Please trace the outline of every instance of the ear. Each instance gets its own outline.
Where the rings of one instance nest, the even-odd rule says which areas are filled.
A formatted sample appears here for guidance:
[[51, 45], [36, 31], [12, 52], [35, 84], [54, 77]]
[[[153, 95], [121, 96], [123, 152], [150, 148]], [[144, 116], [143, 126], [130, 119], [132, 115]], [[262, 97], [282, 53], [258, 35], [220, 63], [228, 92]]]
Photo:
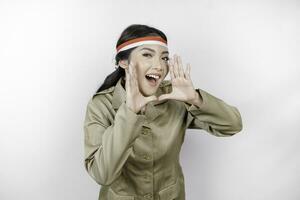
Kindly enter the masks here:
[[120, 60], [119, 62], [119, 66], [125, 69], [126, 68], [128, 68], [128, 64], [129, 66], [128, 61], [129, 60]]

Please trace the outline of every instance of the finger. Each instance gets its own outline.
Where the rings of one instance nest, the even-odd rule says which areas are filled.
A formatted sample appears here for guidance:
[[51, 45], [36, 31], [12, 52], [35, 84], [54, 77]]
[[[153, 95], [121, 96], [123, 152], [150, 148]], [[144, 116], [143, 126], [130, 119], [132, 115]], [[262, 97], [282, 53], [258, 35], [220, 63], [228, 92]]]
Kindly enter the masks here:
[[175, 78], [178, 78], [180, 76], [178, 68], [178, 57], [179, 56], [175, 55], [174, 64], [174, 72]]
[[128, 68], [129, 73], [132, 79], [132, 65], [133, 64], [129, 63]]
[[189, 62], [186, 67], [186, 70], [185, 75], [187, 79], [190, 79], [190, 67], [191, 69]]
[[172, 78], [175, 79], [176, 77], [174, 70], [174, 62], [175, 64], [174, 59], [172, 59]]
[[170, 59], [170, 63], [169, 61], [170, 65], [169, 64], [170, 68], [170, 75], [172, 81], [175, 77], [174, 76], [174, 66], [173, 59]]
[[175, 55], [174, 64], [174, 72], [175, 78], [181, 77], [180, 76], [179, 72], [178, 59], [178, 55]]
[[134, 90], [139, 91], [138, 83], [137, 78], [136, 66], [132, 63], [131, 67], [132, 71], [132, 83]]
[[129, 66], [130, 80], [130, 85], [132, 89], [136, 89], [135, 73], [134, 71], [135, 67], [132, 62], [131, 64], [130, 62]]
[[184, 74], [185, 72], [185, 77], [189, 76], [187, 75], [188, 73], [188, 65], [187, 63], [185, 71]]
[[128, 82], [129, 78], [129, 75], [130, 77], [128, 68], [125, 68], [125, 76], [126, 74], [125, 79], [126, 79], [125, 82], [125, 88], [127, 92], [129, 89], [129, 80]]
[[167, 66], [166, 64], [167, 68], [167, 72], [166, 76], [170, 71], [170, 57], [167, 62]]
[[169, 94], [163, 94], [158, 97], [158, 100], [161, 101], [167, 99], [174, 99], [171, 93]]
[[136, 86], [138, 86], [137, 76], [137, 72], [136, 67], [135, 65], [131, 65], [134, 67], [132, 67], [133, 75], [133, 81]]
[[127, 80], [129, 81], [131, 79], [131, 74], [132, 73], [131, 70], [131, 65], [129, 63], [127, 70], [128, 68], [128, 73], [129, 77], [127, 78], [130, 78], [130, 79]]
[[154, 95], [144, 98], [146, 99], [146, 104], [152, 101], [155, 101], [159, 99]]
[[180, 56], [178, 56], [178, 69], [180, 77], [185, 78], [183, 68], [182, 61]]

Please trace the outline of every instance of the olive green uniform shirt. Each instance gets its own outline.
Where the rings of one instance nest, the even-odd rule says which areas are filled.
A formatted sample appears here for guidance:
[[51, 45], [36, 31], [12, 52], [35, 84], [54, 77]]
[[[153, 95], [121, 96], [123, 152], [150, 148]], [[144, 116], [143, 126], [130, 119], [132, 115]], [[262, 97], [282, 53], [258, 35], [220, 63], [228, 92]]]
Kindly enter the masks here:
[[[89, 175], [101, 186], [98, 200], [185, 200], [185, 194], [184, 177], [179, 158], [181, 147], [184, 140], [186, 129], [202, 129], [213, 135], [224, 137], [231, 136], [242, 130], [242, 123], [241, 116], [237, 108], [228, 104], [205, 91], [201, 89], [195, 89], [202, 96], [203, 101], [200, 107], [176, 100], [164, 100], [160, 102], [153, 101], [146, 104], [146, 108], [145, 113], [136, 113], [127, 107], [126, 102], [126, 92], [119, 79], [116, 85], [95, 94], [88, 102], [84, 124], [84, 133], [85, 167]], [[156, 93], [157, 96], [172, 92], [172, 85], [170, 80], [163, 80]]]

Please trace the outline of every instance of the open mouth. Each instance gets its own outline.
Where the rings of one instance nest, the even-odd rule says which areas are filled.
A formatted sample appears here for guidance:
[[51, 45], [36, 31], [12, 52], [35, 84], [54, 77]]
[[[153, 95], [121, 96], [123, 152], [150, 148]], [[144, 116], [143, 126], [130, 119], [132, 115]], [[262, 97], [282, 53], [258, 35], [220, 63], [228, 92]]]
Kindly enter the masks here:
[[151, 86], [156, 86], [158, 82], [158, 80], [159, 80], [161, 76], [160, 75], [148, 74], [146, 75], [145, 76], [145, 77], [148, 81]]

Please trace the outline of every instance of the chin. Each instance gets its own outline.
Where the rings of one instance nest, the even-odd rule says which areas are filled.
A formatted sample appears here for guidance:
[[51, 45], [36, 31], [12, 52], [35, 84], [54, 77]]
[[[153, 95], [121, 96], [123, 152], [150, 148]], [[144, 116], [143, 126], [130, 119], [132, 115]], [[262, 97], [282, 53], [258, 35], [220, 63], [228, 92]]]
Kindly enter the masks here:
[[146, 97], [150, 96], [155, 95], [156, 91], [155, 91], [151, 93], [147, 92], [149, 93], [147, 93], [142, 94]]
[[141, 93], [146, 97], [150, 96], [155, 95], [158, 89], [159, 85], [159, 84], [155, 87], [149, 87], [147, 84], [149, 83], [145, 83], [145, 85], [143, 85], [140, 89]]
[[158, 88], [154, 88], [150, 91], [149, 92], [149, 88], [147, 92], [144, 91], [143, 94], [145, 97], [151, 96], [156, 94]]

